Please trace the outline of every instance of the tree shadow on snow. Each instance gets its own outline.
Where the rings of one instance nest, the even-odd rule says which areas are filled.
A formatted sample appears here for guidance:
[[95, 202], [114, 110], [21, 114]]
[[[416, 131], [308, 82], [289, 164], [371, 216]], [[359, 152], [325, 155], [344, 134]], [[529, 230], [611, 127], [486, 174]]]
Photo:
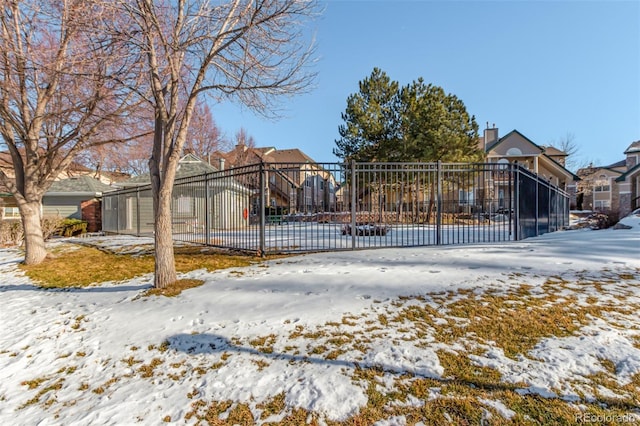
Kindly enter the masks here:
[[[336, 359], [328, 359], [311, 356], [262, 351], [252, 347], [246, 347], [234, 344], [225, 337], [213, 334], [203, 333], [205, 334], [178, 334], [168, 337], [169, 348], [189, 355], [210, 354], [230, 352], [253, 355], [272, 360], [307, 363], [330, 366], [337, 366], [355, 370], [370, 370], [381, 371], [398, 376], [405, 376], [409, 375], [415, 378], [423, 378], [433, 380], [443, 384], [453, 384], [462, 385], [474, 389], [482, 389], [490, 392], [509, 391], [516, 392], [522, 395], [529, 395], [535, 398], [554, 399], [576, 403], [584, 401], [579, 395], [570, 395], [559, 397], [545, 396], [546, 390], [520, 387], [506, 383], [502, 384], [490, 383], [480, 380], [449, 378], [443, 378], [434, 374], [421, 374], [412, 370], [411, 368], [387, 365], [379, 363], [358, 362]], [[613, 398], [601, 398], [588, 402], [619, 409], [634, 411], [640, 409], [640, 404], [631, 403]]]
[[320, 365], [344, 367], [355, 370], [360, 369], [365, 370], [369, 369], [388, 373], [400, 376], [409, 374], [414, 377], [431, 379], [443, 383], [464, 383], [465, 385], [482, 388], [488, 390], [513, 390], [513, 386], [506, 384], [504, 386], [484, 383], [442, 378], [435, 374], [421, 374], [406, 367], [392, 366], [379, 363], [357, 362], [346, 360], [321, 358], [307, 355], [294, 355], [283, 353], [262, 351], [255, 348], [236, 345], [224, 337], [218, 335], [203, 333], [205, 334], [177, 334], [167, 338], [170, 348], [190, 355], [209, 354], [231, 352], [253, 355], [272, 360], [317, 364]]
[[0, 285], [0, 293], [16, 291], [35, 291], [57, 293], [106, 293], [129, 292], [137, 292], [154, 287], [150, 284], [130, 285], [93, 286], [81, 287], [66, 287], [62, 288], [56, 287], [44, 287], [31, 284], [19, 284], [15, 285]]

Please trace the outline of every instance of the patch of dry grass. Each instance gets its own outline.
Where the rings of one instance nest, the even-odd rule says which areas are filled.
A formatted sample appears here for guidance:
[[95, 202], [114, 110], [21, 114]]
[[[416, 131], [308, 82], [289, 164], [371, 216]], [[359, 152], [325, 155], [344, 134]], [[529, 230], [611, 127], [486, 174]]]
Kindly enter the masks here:
[[178, 295], [183, 291], [191, 288], [195, 288], [200, 286], [204, 284], [204, 281], [195, 279], [180, 279], [175, 282], [164, 288], [152, 288], [144, 292], [142, 296], [144, 297], [153, 296], [159, 296], [174, 297]]
[[[79, 246], [73, 246], [74, 250], [62, 250], [54, 257], [48, 258], [39, 265], [19, 265], [29, 278], [46, 288], [83, 287], [110, 281], [117, 282], [128, 280], [141, 275], [152, 273], [154, 269], [154, 257], [150, 254], [141, 255], [119, 254], [102, 251], [93, 247]], [[186, 272], [204, 268], [210, 271], [235, 267], [244, 267], [260, 262], [265, 259], [252, 256], [244, 256], [204, 251], [199, 247], [175, 247], [175, 254], [176, 268], [178, 272]]]

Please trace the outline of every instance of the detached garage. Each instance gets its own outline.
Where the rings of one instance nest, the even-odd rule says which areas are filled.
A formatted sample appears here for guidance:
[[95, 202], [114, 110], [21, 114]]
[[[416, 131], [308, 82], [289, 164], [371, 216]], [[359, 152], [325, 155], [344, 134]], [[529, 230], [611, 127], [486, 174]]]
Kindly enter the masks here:
[[63, 218], [69, 218], [80, 219], [88, 222], [87, 231], [92, 232], [101, 230], [101, 213], [100, 202], [103, 192], [114, 190], [110, 186], [96, 179], [86, 176], [78, 176], [69, 178], [54, 182], [51, 187], [45, 194], [43, 198], [43, 216], [57, 216]]

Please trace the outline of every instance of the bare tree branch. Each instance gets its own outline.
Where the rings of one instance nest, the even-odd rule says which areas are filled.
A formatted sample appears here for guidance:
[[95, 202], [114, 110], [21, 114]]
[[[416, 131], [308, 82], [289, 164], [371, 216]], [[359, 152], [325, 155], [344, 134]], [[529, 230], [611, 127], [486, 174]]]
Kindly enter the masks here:
[[187, 140], [200, 95], [207, 92], [238, 102], [265, 116], [274, 116], [277, 97], [296, 94], [308, 90], [315, 76], [308, 68], [312, 62], [313, 46], [303, 35], [304, 23], [316, 15], [317, 4], [312, 0], [235, 0], [223, 1], [195, 0], [120, 0], [119, 6], [129, 17], [128, 23], [120, 31], [120, 40], [144, 60], [155, 113], [155, 136], [149, 164], [154, 202], [156, 262], [155, 286], [163, 287], [176, 280], [171, 233], [171, 195], [179, 157]]

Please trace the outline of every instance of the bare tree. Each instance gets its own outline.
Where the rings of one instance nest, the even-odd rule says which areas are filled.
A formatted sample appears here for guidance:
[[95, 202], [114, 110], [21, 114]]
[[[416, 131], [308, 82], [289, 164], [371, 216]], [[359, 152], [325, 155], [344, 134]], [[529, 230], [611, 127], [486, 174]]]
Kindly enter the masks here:
[[579, 146], [576, 141], [575, 135], [571, 132], [567, 132], [564, 136], [550, 143], [550, 145], [555, 147], [567, 154], [565, 161], [565, 167], [570, 170], [574, 170], [580, 167], [580, 161], [577, 157], [579, 150]]
[[129, 122], [127, 126], [115, 126], [100, 133], [105, 136], [109, 131], [114, 139], [123, 139], [123, 143], [113, 144], [95, 145], [82, 152], [75, 160], [93, 170], [95, 177], [99, 178], [104, 172], [114, 172], [132, 175], [139, 175], [149, 172], [148, 159], [153, 143], [153, 115], [148, 113], [149, 111], [143, 108], [137, 108], [134, 114], [129, 115]]
[[20, 1], [0, 0], [0, 130], [2, 145], [11, 154], [12, 170], [0, 170], [0, 181], [11, 191], [17, 202], [25, 232], [25, 264], [37, 264], [47, 256], [41, 225], [41, 199], [54, 180], [67, 168], [77, 154], [89, 146], [115, 142], [108, 133], [102, 131], [118, 122], [121, 126], [128, 110], [132, 105], [134, 93], [124, 89], [110, 77], [116, 75], [122, 79], [141, 74], [127, 59], [128, 52], [122, 51], [95, 32], [95, 22], [102, 20], [113, 21], [115, 17], [105, 15], [109, 12], [94, 0], [30, 0]]
[[195, 108], [192, 122], [189, 127], [187, 138], [185, 145], [185, 149], [193, 153], [202, 159], [208, 159], [211, 154], [224, 148], [226, 144], [219, 129], [216, 124], [208, 104], [200, 103]]
[[256, 112], [272, 116], [278, 95], [291, 95], [307, 90], [314, 76], [307, 68], [312, 58], [313, 51], [303, 31], [305, 21], [315, 15], [316, 5], [313, 0], [231, 0], [224, 2], [214, 2], [206, 0], [122, 0], [118, 4], [130, 19], [129, 25], [124, 27], [122, 40], [132, 52], [137, 51], [144, 59], [151, 92], [151, 101], [155, 114], [155, 126], [153, 150], [149, 162], [154, 207], [155, 253], [155, 287], [164, 288], [177, 280], [173, 247], [171, 221], [171, 200], [177, 165], [186, 140], [199, 96], [207, 92], [219, 99], [238, 101]]
[[235, 167], [239, 167], [251, 164], [259, 163], [261, 159], [252, 148], [256, 148], [256, 143], [254, 137], [249, 134], [244, 128], [240, 128], [236, 133], [234, 139], [235, 149], [231, 152], [233, 156], [232, 161], [232, 165]]

